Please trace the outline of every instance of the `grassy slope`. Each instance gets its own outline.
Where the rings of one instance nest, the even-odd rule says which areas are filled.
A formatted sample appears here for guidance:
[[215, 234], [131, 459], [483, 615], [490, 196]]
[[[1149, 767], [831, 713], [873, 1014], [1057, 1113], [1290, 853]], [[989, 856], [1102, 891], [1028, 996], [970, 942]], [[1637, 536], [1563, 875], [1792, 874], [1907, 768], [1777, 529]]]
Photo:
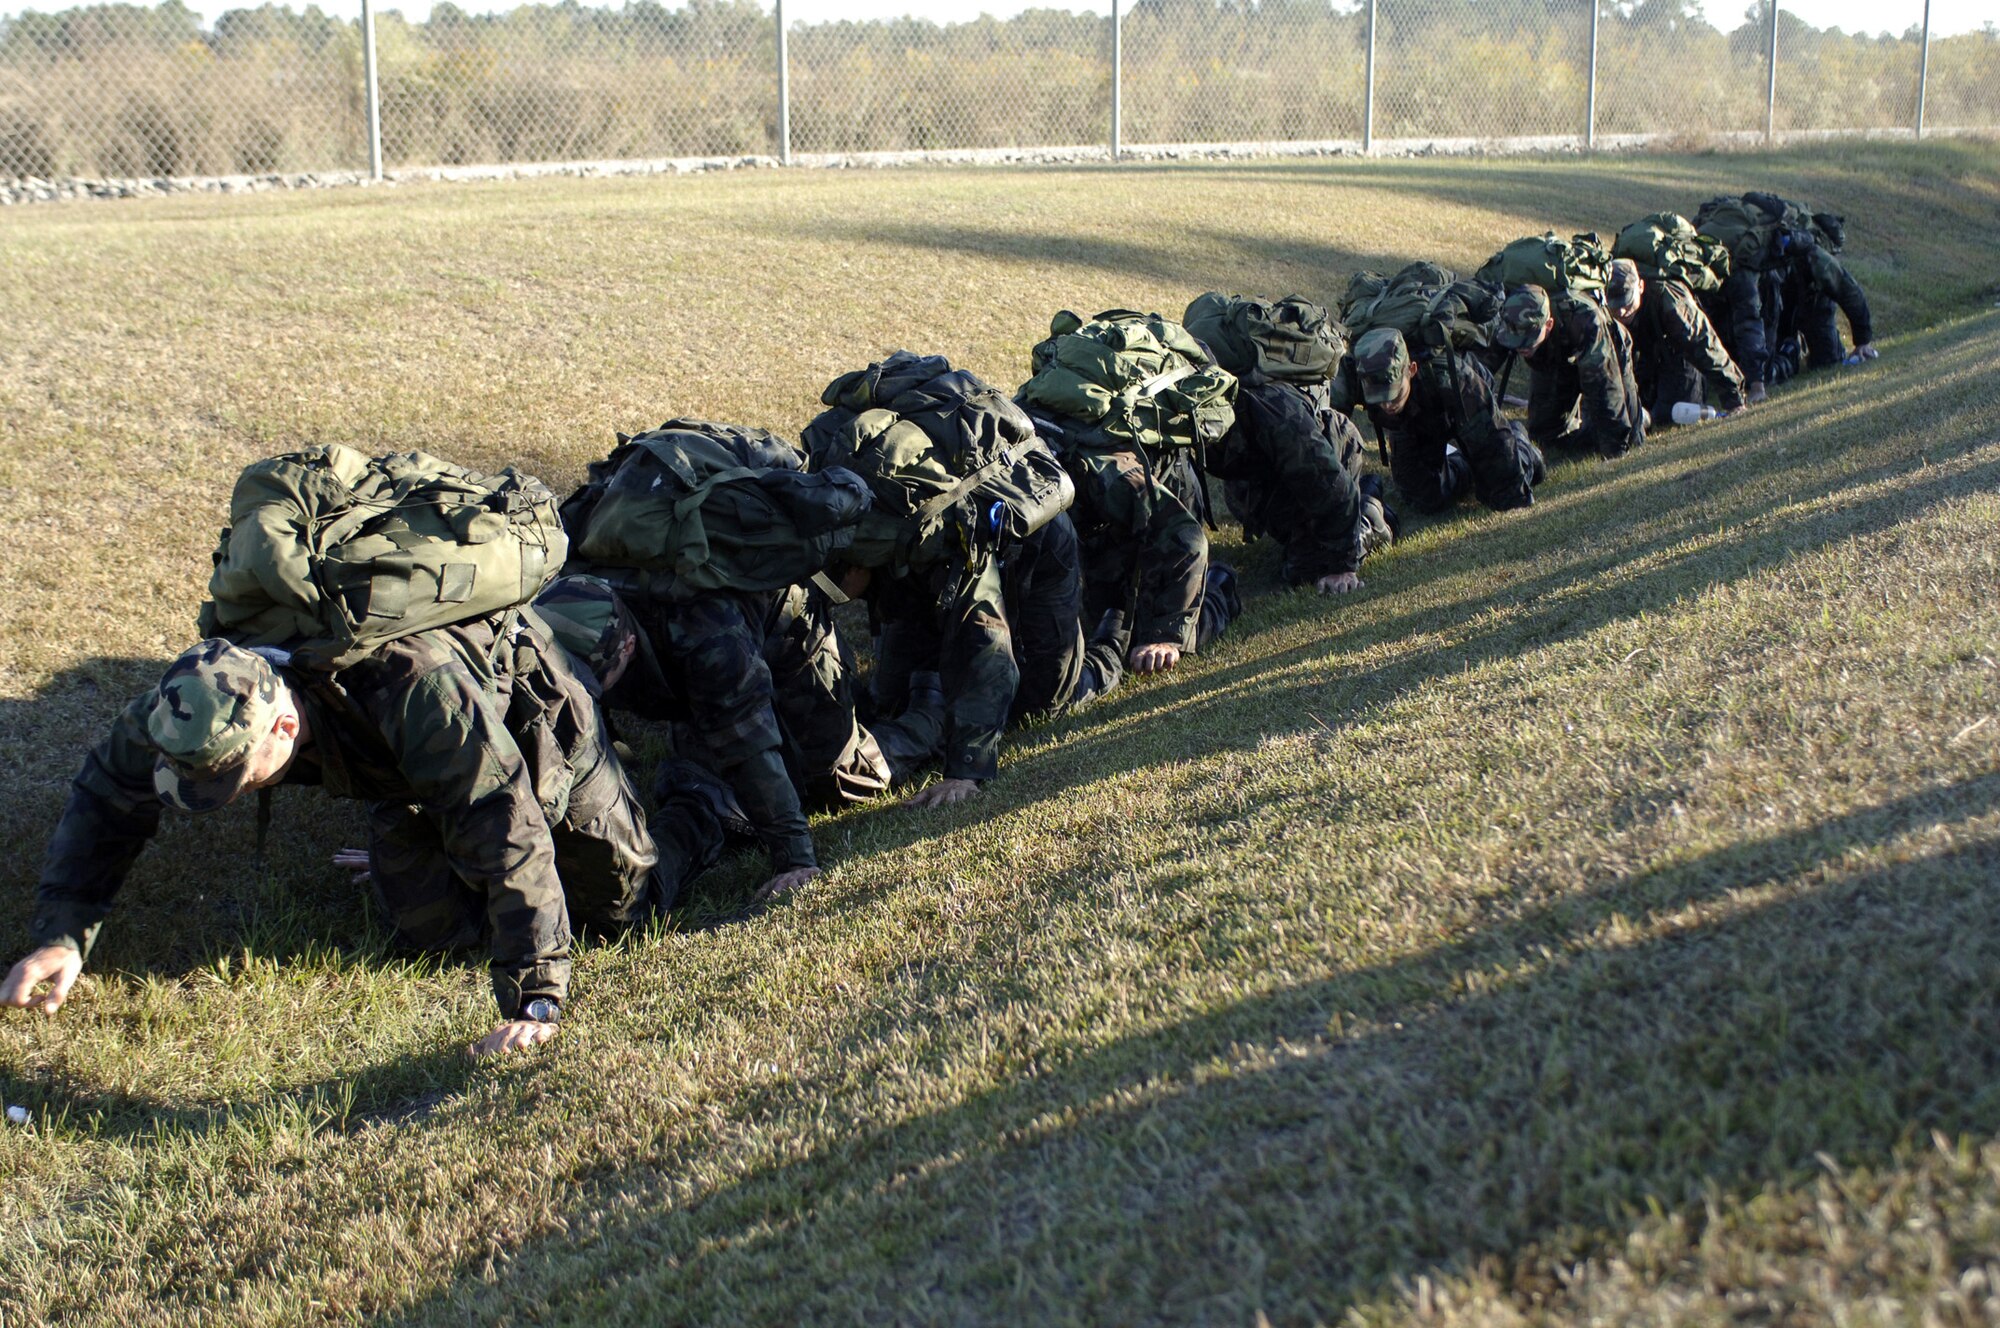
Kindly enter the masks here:
[[[831, 874], [796, 904], [745, 925], [660, 932], [584, 955], [573, 1024], [547, 1053], [475, 1070], [454, 1054], [489, 1018], [482, 969], [390, 956], [326, 855], [357, 823], [304, 794], [282, 797], [272, 886], [250, 879], [248, 809], [169, 829], [142, 865], [77, 1002], [58, 1020], [0, 1019], [0, 1096], [34, 1107], [38, 1126], [0, 1135], [0, 1319], [315, 1321], [376, 1312], [413, 1323], [546, 1315], [618, 1322], [1323, 1319], [1367, 1315], [1716, 1317], [1774, 1303], [1866, 1314], [1989, 1295], [2000, 1234], [1996, 869], [2000, 864], [1999, 384], [2000, 319], [1986, 312], [2000, 153], [1950, 144], [1759, 157], [1175, 167], [1105, 170], [752, 176], [22, 209], [0, 220], [0, 539], [2, 935], [20, 936], [40, 847], [79, 749], [185, 636], [235, 466], [311, 438], [420, 445], [479, 464], [517, 459], [562, 485], [621, 428], [684, 412], [796, 428], [827, 376], [908, 342], [1010, 383], [1055, 305], [1178, 308], [1206, 286], [1332, 296], [1351, 268], [1428, 255], [1465, 266], [1524, 229], [1589, 227], [1759, 184], [1841, 206], [1887, 342], [1879, 369], [1811, 381], [1740, 421], [1665, 436], [1625, 463], [1560, 467], [1531, 513], [1441, 520], [1369, 566], [1369, 591], [1345, 604], [1277, 592], [1269, 549], [1241, 550], [1254, 596], [1243, 626], [1203, 660], [1015, 742], [1001, 781], [973, 807], [921, 817], [883, 807], [821, 825]], [[707, 884], [710, 913], [741, 899], [753, 862]]]

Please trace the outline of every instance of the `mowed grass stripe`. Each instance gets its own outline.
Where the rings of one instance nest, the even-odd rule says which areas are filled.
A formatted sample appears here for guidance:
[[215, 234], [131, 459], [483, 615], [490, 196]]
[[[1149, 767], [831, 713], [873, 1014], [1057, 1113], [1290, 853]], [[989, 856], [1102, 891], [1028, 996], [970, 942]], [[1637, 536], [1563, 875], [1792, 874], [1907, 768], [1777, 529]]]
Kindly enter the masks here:
[[[1364, 1315], [1709, 1314], [1733, 1293], [1833, 1311], [1948, 1305], [1991, 1229], [1996, 845], [2000, 628], [1994, 606], [2000, 319], [1965, 316], [1980, 290], [1977, 220], [2000, 176], [1991, 148], [1958, 145], [1809, 156], [1134, 172], [1130, 210], [1087, 214], [1107, 174], [938, 172], [825, 182], [443, 190], [247, 208], [74, 209], [0, 229], [3, 286], [74, 279], [0, 364], [9, 535], [32, 550], [0, 575], [1, 723], [26, 754], [7, 801], [17, 932], [56, 798], [81, 746], [184, 634], [233, 465], [330, 428], [349, 440], [417, 441], [488, 463], [515, 453], [571, 478], [606, 430], [679, 410], [796, 425], [823, 378], [943, 315], [972, 366], [1006, 381], [1055, 304], [1180, 303], [1206, 285], [1333, 294], [1352, 251], [1475, 262], [1509, 233], [1614, 220], [1761, 182], [1845, 204], [1891, 339], [1880, 367], [1800, 386], [1736, 422], [1664, 435], [1619, 465], [1561, 465], [1531, 513], [1422, 522], [1347, 604], [1277, 590], [1271, 550], [1225, 537], [1255, 596], [1241, 630], [1188, 668], [1020, 737], [986, 798], [928, 818], [875, 807], [818, 823], [832, 871], [791, 907], [729, 926], [756, 864], [721, 871], [682, 926], [585, 952], [574, 1019], [548, 1053], [477, 1071], [454, 1054], [488, 1017], [481, 967], [394, 957], [326, 856], [357, 822], [302, 793], [283, 796], [271, 886], [248, 879], [248, 815], [171, 828], [141, 865], [84, 993], [57, 1021], [0, 1020], [0, 1094], [43, 1113], [36, 1131], [0, 1131], [0, 1308], [27, 1321], [580, 1321], [1312, 1321]], [[368, 315], [407, 374], [378, 380], [357, 360]], [[123, 284], [148, 318], [59, 316]], [[771, 322], [723, 313], [794, 282]], [[366, 314], [371, 283], [395, 293], [396, 315]], [[140, 424], [95, 407], [145, 399]], [[670, 353], [700, 341], [704, 379]], [[107, 512], [143, 535], [97, 538]], [[241, 276], [182, 273], [177, 254]]]

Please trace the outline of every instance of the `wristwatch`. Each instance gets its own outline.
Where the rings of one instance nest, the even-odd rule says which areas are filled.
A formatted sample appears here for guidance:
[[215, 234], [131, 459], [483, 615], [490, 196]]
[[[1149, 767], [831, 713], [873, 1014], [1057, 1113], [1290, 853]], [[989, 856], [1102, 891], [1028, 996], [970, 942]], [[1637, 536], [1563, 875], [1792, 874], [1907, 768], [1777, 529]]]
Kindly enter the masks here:
[[516, 1016], [516, 1020], [549, 1024], [559, 1024], [561, 1020], [561, 1008], [558, 1000], [547, 997], [538, 997], [523, 1003]]

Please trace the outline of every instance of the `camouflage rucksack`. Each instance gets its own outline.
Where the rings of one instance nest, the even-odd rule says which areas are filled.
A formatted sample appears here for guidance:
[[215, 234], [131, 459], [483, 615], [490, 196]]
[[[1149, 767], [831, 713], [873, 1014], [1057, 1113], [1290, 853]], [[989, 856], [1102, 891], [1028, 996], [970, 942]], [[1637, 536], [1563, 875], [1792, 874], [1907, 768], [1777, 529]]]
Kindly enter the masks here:
[[1465, 352], [1487, 346], [1486, 326], [1498, 311], [1502, 296], [1497, 288], [1478, 281], [1457, 278], [1449, 269], [1423, 261], [1410, 264], [1388, 279], [1371, 272], [1358, 272], [1351, 278], [1343, 304], [1343, 317], [1349, 338], [1355, 342], [1368, 331], [1384, 326], [1398, 331], [1413, 354], [1427, 347], [1448, 347]]
[[1730, 260], [1733, 270], [1762, 271], [1770, 269], [1777, 260], [1776, 235], [1783, 226], [1782, 206], [1775, 214], [1738, 196], [1721, 196], [1704, 203], [1692, 219], [1698, 232], [1719, 244]]
[[1188, 332], [1203, 342], [1223, 368], [1242, 379], [1258, 373], [1267, 379], [1300, 384], [1324, 382], [1347, 349], [1342, 330], [1323, 307], [1295, 295], [1276, 302], [1209, 291], [1190, 303], [1182, 321]]
[[419, 451], [372, 457], [342, 444], [329, 444], [256, 462], [241, 472], [231, 496], [230, 526], [221, 533], [206, 601], [199, 610], [199, 631], [248, 647], [284, 647], [298, 666], [324, 670], [342, 669], [402, 636], [494, 615], [526, 603], [562, 568], [568, 545], [553, 496], [541, 482], [510, 467], [488, 477]]
[[800, 450], [767, 430], [676, 418], [645, 434], [620, 438], [611, 456], [590, 466], [586, 483], [562, 503], [562, 515], [574, 543], [571, 571], [587, 571], [605, 578], [620, 590], [674, 601], [713, 591], [763, 592], [809, 581], [849, 542], [872, 501], [866, 485], [852, 473], [836, 469], [807, 475]]
[[1075, 492], [1068, 476], [1018, 404], [971, 373], [953, 369], [946, 358], [898, 350], [884, 360], [834, 379], [821, 394], [827, 408], [808, 425], [802, 437], [814, 471], [838, 467], [862, 476], [875, 500], [846, 555], [852, 563], [902, 570], [940, 562], [952, 551], [968, 558], [1003, 541], [1028, 538], [1071, 505]]
[[1566, 292], [1592, 292], [1602, 290], [1607, 277], [1610, 258], [1595, 233], [1580, 233], [1565, 241], [1551, 231], [1538, 236], [1522, 237], [1497, 251], [1474, 275], [1481, 281], [1494, 282], [1508, 288], [1532, 285], [1554, 294]]
[[1236, 381], [1183, 326], [1161, 317], [1124, 310], [1103, 311], [1087, 323], [1066, 309], [1052, 319], [1050, 337], [1032, 349], [1033, 376], [1020, 388], [1019, 401], [1056, 417], [1062, 434], [1061, 448], [1113, 451], [1135, 448], [1153, 458], [1177, 448], [1193, 450], [1198, 457], [1233, 425]]
[[1656, 213], [1629, 224], [1618, 233], [1612, 251], [1613, 258], [1632, 259], [1644, 279], [1667, 279], [1680, 282], [1696, 292], [1718, 291], [1730, 273], [1730, 257], [1726, 248], [1716, 239], [1700, 234], [1693, 223], [1676, 213]]

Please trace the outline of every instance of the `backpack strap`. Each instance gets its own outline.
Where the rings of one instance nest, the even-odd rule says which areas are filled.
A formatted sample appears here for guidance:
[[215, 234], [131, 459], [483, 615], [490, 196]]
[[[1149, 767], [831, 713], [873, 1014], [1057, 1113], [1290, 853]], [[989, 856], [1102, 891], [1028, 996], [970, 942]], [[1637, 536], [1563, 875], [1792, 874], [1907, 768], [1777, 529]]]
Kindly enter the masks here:
[[951, 488], [926, 500], [914, 509], [898, 540], [897, 560], [906, 564], [931, 526], [951, 508], [995, 475], [1003, 472], [1012, 464], [1009, 456], [1004, 453], [972, 471]]

